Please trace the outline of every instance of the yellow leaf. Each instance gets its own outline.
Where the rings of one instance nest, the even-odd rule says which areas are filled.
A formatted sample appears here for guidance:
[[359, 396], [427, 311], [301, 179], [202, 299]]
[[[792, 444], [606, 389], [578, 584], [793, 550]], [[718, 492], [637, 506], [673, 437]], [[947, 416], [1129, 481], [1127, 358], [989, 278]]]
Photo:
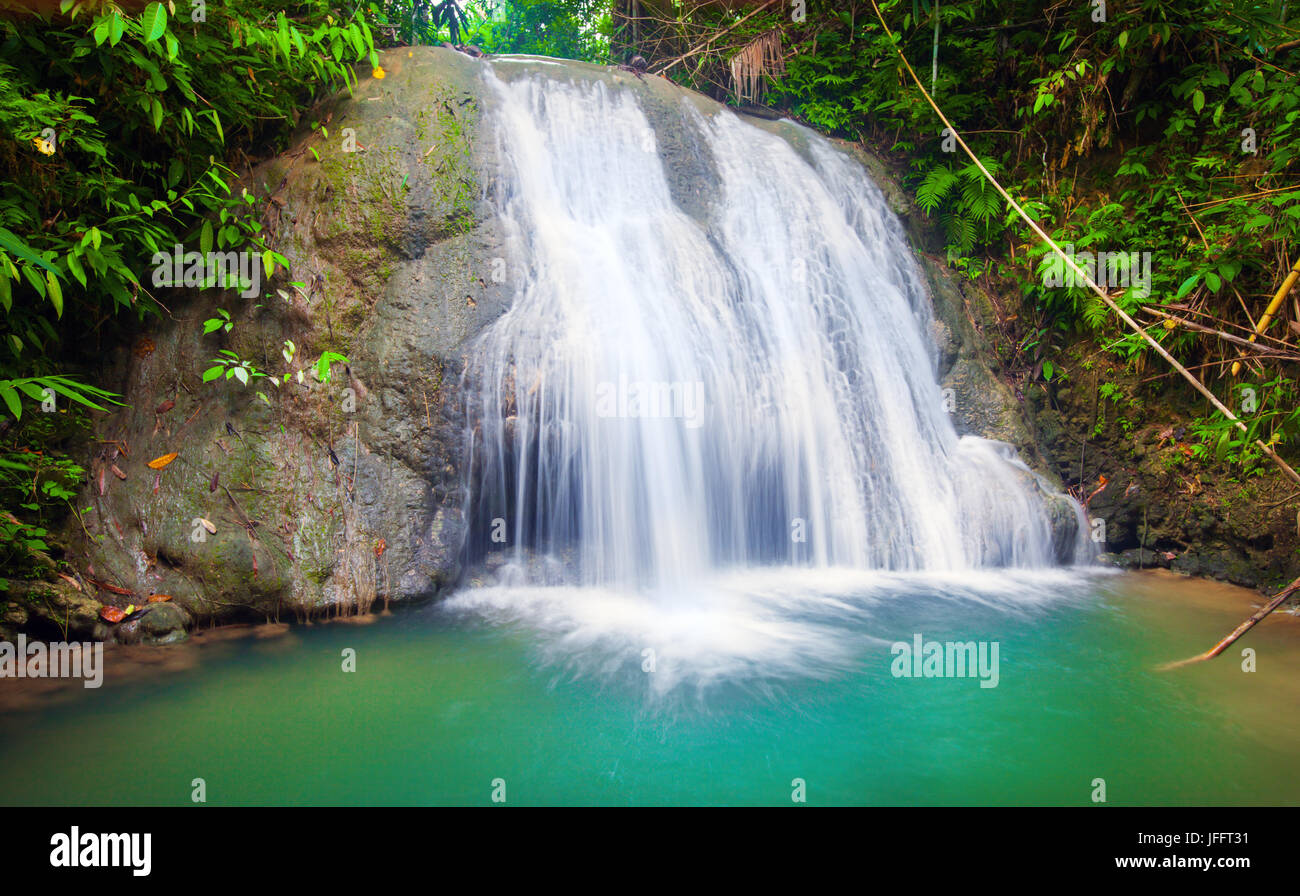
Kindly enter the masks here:
[[148, 462], [147, 466], [152, 469], [161, 470], [172, 462], [178, 456], [178, 452], [172, 452]]
[[42, 138], [34, 138], [33, 142], [39, 152], [48, 156], [54, 154], [55, 150], [53, 143]]
[[373, 77], [378, 80], [381, 80], [386, 77], [386, 73], [382, 67], [383, 66], [375, 66], [373, 72]]

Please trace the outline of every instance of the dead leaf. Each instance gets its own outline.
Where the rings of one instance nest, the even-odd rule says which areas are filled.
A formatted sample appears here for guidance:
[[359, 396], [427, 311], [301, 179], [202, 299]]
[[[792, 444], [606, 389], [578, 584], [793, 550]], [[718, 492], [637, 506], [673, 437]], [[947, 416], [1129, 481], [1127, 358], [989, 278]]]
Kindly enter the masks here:
[[175, 401], [171, 399], [168, 399], [155, 409], [155, 413], [160, 415], [166, 413], [175, 407]]
[[82, 590], [80, 583], [70, 576], [62, 573], [57, 573], [60, 577], [76, 588], [77, 592]]
[[118, 466], [114, 464], [110, 468], [114, 475], [121, 480], [126, 480], [127, 476]]
[[124, 588], [104, 582], [89, 578], [86, 580], [98, 588], [108, 591], [115, 594], [129, 596], [135, 593]]
[[153, 594], [148, 597], [148, 603], [155, 603], [171, 601], [173, 596], [165, 594]]
[[126, 614], [120, 608], [109, 606], [103, 606], [99, 612], [100, 617], [106, 621], [113, 624], [119, 623], [124, 619]]
[[199, 523], [211, 534], [216, 534], [217, 530], [216, 526], [205, 518], [199, 518]]
[[173, 452], [159, 457], [147, 463], [148, 467], [155, 470], [160, 470], [164, 468], [177, 458], [179, 452]]

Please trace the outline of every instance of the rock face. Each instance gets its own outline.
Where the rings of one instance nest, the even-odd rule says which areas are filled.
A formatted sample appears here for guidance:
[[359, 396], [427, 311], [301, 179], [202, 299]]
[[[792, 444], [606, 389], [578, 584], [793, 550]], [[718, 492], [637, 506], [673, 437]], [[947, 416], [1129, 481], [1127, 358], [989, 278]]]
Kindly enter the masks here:
[[[215, 290], [160, 295], [175, 315], [143, 334], [134, 349], [114, 359], [129, 407], [101, 421], [87, 504], [89, 576], [134, 594], [100, 593], [122, 605], [154, 592], [172, 594], [176, 607], [201, 620], [299, 618], [364, 611], [375, 603], [429, 597], [457, 578], [460, 543], [459, 450], [462, 426], [454, 392], [466, 341], [501, 312], [508, 296], [494, 281], [494, 261], [505, 254], [485, 195], [493, 159], [490, 140], [480, 139], [483, 62], [453, 51], [425, 48], [384, 53], [385, 79], [362, 79], [353, 96], [317, 113], [324, 126], [255, 171], [243, 186], [259, 199], [269, 243], [289, 261], [252, 300]], [[200, 377], [224, 349], [268, 375], [204, 383]], [[320, 382], [314, 364], [327, 350], [346, 357]], [[204, 335], [204, 322], [220, 310], [230, 311], [233, 327]], [[174, 452], [177, 458], [157, 472], [146, 463]]]
[[[1300, 576], [1300, 519], [1296, 514], [1292, 483], [1264, 466], [1260, 475], [1247, 475], [1240, 466], [1193, 459], [1197, 438], [1186, 430], [1187, 422], [1205, 413], [1190, 390], [1174, 379], [1156, 387], [1139, 382], [1143, 377], [1105, 358], [1093, 358], [1089, 368], [1079, 352], [1068, 360], [1075, 373], [1073, 380], [1056, 388], [1026, 387], [1026, 403], [1045, 452], [1064, 477], [1083, 482], [1093, 518], [1104, 522], [1106, 556], [1101, 559], [1126, 568], [1166, 568], [1188, 575], [1207, 576], [1237, 585], [1275, 590]], [[1120, 386], [1112, 400], [1102, 396], [1103, 385]]]
[[[86, 577], [129, 593], [100, 589], [100, 598], [124, 606], [158, 592], [174, 597], [116, 638], [166, 640], [196, 621], [299, 619], [364, 612], [376, 604], [432, 598], [461, 575], [463, 411], [457, 392], [464, 358], [475, 336], [504, 311], [509, 301], [505, 234], [493, 213], [496, 161], [492, 129], [482, 121], [494, 100], [484, 75], [491, 63], [442, 48], [403, 48], [382, 54], [383, 80], [363, 79], [352, 95], [313, 113], [322, 127], [304, 135], [288, 152], [258, 167], [242, 186], [258, 200], [268, 241], [287, 261], [252, 300], [214, 289], [158, 292], [173, 313], [106, 360], [113, 384], [130, 406], [99, 421], [91, 484], [84, 498]], [[960, 429], [1013, 443], [1033, 466], [1045, 469], [1014, 397], [990, 370], [960, 294], [936, 265], [923, 260], [935, 297], [941, 380], [953, 389]], [[689, 127], [676, 126], [655, 135], [680, 206], [698, 217], [708, 199], [699, 186], [712, 162]], [[707, 115], [721, 107], [657, 78], [573, 63], [570, 72], [641, 91], [653, 121], [657, 105], [676, 122], [684, 95]], [[220, 358], [245, 360], [256, 368], [247, 385], [232, 377], [204, 383], [202, 373]], [[558, 63], [523, 60], [495, 67], [502, 79]], [[315, 363], [327, 351], [346, 357], [318, 378]], [[231, 325], [204, 334], [204, 321], [221, 319], [219, 309], [229, 312]]]

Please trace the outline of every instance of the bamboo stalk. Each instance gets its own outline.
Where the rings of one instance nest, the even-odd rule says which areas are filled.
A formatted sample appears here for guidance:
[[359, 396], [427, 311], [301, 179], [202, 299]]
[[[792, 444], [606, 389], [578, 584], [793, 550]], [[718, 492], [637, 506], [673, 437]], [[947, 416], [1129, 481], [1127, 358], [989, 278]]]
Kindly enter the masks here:
[[1296, 579], [1289, 585], [1271, 599], [1268, 603], [1240, 625], [1231, 633], [1206, 652], [1190, 658], [1161, 666], [1158, 671], [1167, 671], [1191, 664], [1208, 660], [1219, 655], [1260, 621], [1274, 611], [1292, 594], [1300, 589], [1300, 579]]
[[[1253, 343], [1272, 321], [1292, 287], [1300, 277], [1300, 257], [1298, 257], [1290, 272], [1267, 307], [1265, 312], [1256, 325], [1255, 331], [1248, 340]], [[1242, 365], [1238, 360], [1234, 365], [1231, 372], [1234, 377], [1238, 374]]]

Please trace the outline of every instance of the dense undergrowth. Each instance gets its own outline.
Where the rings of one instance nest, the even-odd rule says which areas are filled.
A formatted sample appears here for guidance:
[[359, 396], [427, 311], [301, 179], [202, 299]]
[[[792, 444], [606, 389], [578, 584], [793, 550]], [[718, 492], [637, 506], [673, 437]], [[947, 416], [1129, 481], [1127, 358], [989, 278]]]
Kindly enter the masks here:
[[12, 15], [0, 20], [0, 342], [0, 396], [6, 402], [0, 432], [0, 568], [20, 576], [42, 561], [50, 522], [75, 509], [69, 502], [84, 472], [66, 456], [87, 432], [80, 406], [102, 407], [116, 398], [76, 375], [88, 360], [121, 340], [130, 323], [169, 312], [151, 274], [155, 252], [171, 253], [173, 246], [257, 251], [269, 268], [284, 261], [262, 240], [257, 197], [230, 188], [258, 154], [276, 150], [317, 97], [356, 83], [354, 65], [374, 60], [374, 42], [366, 16], [333, 8], [326, 2], [213, 4], [151, 3], [132, 13], [113, 4], [64, 2], [57, 16]]

